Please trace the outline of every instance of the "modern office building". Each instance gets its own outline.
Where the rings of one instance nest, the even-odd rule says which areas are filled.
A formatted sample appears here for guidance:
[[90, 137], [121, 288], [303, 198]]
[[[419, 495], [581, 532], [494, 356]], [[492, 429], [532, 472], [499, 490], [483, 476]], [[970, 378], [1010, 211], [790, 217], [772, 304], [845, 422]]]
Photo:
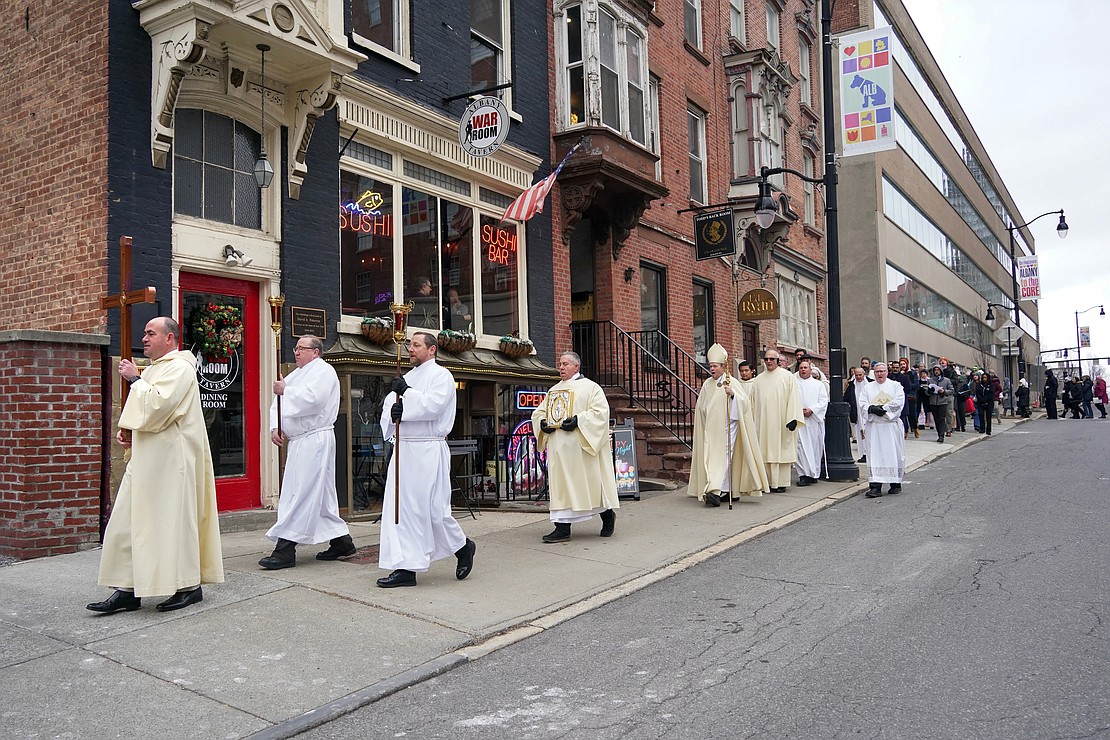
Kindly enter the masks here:
[[[850, 363], [865, 355], [886, 360], [904, 356], [930, 367], [942, 355], [960, 366], [989, 366], [1001, 376], [1026, 375], [1034, 387], [1040, 388], [1038, 314], [1035, 302], [1022, 302], [1016, 315], [1020, 333], [1011, 329], [1011, 342], [995, 331], [1014, 318], [1014, 257], [1034, 254], [1034, 241], [1028, 229], [1014, 229], [1012, 250], [1008, 227], [1026, 223], [980, 139], [901, 1], [875, 0], [871, 2], [835, 4], [834, 32], [841, 35], [890, 26], [889, 44], [894, 64], [894, 125], [896, 149], [844, 157], [839, 166], [839, 205], [845, 342]], [[987, 318], [989, 303], [1003, 305], [991, 309], [992, 320]]]

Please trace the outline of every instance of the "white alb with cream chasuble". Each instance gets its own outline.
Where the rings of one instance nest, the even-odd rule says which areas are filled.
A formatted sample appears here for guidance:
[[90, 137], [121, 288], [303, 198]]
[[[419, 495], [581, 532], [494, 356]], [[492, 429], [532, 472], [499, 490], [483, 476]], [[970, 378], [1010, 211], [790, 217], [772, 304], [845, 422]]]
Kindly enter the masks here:
[[[409, 386], [402, 399], [403, 409], [399, 444], [395, 444], [388, 466], [381, 523], [379, 567], [390, 570], [427, 571], [432, 561], [454, 555], [465, 543], [466, 537], [451, 512], [450, 454], [446, 438], [453, 428], [456, 412], [456, 391], [454, 378], [448, 370], [431, 359], [408, 371], [404, 377]], [[390, 417], [391, 407], [398, 397], [392, 391], [385, 398], [380, 422], [384, 438], [391, 439], [397, 430]], [[400, 523], [395, 525], [395, 457], [400, 454]]]
[[[860, 419], [866, 418], [868, 481], [875, 483], [901, 483], [905, 472], [905, 448], [904, 429], [900, 416], [905, 403], [904, 390], [901, 383], [888, 379], [882, 383], [875, 381], [867, 383], [863, 393], [857, 399]], [[881, 416], [869, 414], [868, 409], [872, 405], [884, 406], [885, 414]]]
[[809, 408], [813, 414], [805, 419], [806, 424], [797, 430], [798, 447], [796, 467], [800, 475], [816, 478], [821, 476], [821, 464], [824, 456], [825, 442], [825, 417], [829, 403], [829, 395], [825, 383], [814, 377], [806, 379], [796, 376], [802, 409]]
[[[549, 508], [552, 521], [573, 522], [586, 520], [594, 513], [619, 507], [610, 439], [608, 402], [601, 387], [578, 373], [573, 379], [560, 382], [548, 390], [548, 396], [532, 415], [533, 430], [539, 452], [546, 450], [549, 485]], [[572, 431], [556, 430], [548, 435], [540, 430], [540, 420], [548, 420], [549, 402], [552, 397], [568, 397], [562, 392], [569, 392], [570, 404], [565, 416], [578, 416], [578, 427]], [[555, 421], [563, 417], [555, 416], [548, 422], [558, 426]]]
[[[748, 395], [737, 378], [729, 378], [735, 396], [726, 404], [727, 395], [717, 379], [710, 377], [704, 382], [695, 407], [695, 414], [690, 482], [686, 493], [702, 500], [708, 491], [734, 492], [739, 496], [759, 496], [769, 489], [764, 462], [760, 451]], [[728, 410], [728, 438], [726, 438], [726, 406]]]
[[132, 386], [118, 425], [132, 431], [132, 455], [124, 473], [105, 534], [98, 581], [99, 585], [133, 590], [137, 597], [166, 595], [205, 583], [224, 582], [221, 545], [212, 460], [196, 374], [196, 358], [188, 351], [175, 350], [152, 362]]
[[[288, 437], [286, 462], [279, 501], [277, 522], [265, 535], [272, 540], [284, 539], [302, 544], [321, 543], [348, 534], [349, 528], [339, 515], [335, 477], [336, 446], [334, 428], [340, 401], [340, 384], [335, 370], [322, 358], [316, 358], [302, 368], [297, 368], [285, 377], [286, 384], [281, 405], [281, 426], [283, 434]], [[271, 431], [278, 428], [276, 395], [270, 406], [269, 425]]]

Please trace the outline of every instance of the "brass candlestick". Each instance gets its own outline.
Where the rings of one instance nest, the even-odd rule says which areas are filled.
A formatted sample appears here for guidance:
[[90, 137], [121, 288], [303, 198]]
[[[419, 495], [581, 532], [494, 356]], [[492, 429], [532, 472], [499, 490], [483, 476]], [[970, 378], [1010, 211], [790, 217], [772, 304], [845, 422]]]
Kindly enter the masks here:
[[[390, 310], [392, 315], [394, 328], [393, 337], [397, 346], [396, 367], [396, 376], [401, 377], [401, 349], [406, 337], [406, 329], [408, 316], [414, 308], [414, 302], [405, 303], [390, 303]], [[395, 524], [399, 524], [399, 513], [400, 507], [399, 484], [400, 471], [399, 464], [400, 434], [401, 422], [397, 420], [394, 438], [394, 466], [395, 488]], [[400, 395], [397, 403], [403, 402]]]
[[[271, 327], [275, 337], [275, 355], [276, 361], [275, 372], [277, 379], [282, 379], [280, 367], [281, 363], [281, 347], [282, 311], [286, 297], [282, 294], [277, 296], [271, 296], [266, 299], [271, 308]], [[281, 396], [277, 395], [277, 429], [280, 437], [282, 432], [281, 421]]]

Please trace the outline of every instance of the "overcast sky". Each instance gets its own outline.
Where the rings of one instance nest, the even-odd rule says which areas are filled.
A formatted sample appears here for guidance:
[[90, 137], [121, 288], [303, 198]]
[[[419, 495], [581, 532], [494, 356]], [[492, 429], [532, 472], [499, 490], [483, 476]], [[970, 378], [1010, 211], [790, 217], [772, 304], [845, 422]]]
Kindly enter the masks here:
[[[1110, 106], [1106, 66], [1107, 30], [1110, 26], [1110, 0], [903, 0], [1026, 222], [1047, 211], [1064, 208], [1070, 235], [1063, 241], [1056, 236], [1057, 216], [1045, 216], [1031, 227], [1041, 272], [1040, 330], [1043, 350], [1076, 346], [1075, 312], [1110, 301]], [[1110, 356], [1110, 315], [1100, 318], [1098, 308], [1079, 316], [1079, 324], [1091, 326], [1092, 348], [1083, 354]]]

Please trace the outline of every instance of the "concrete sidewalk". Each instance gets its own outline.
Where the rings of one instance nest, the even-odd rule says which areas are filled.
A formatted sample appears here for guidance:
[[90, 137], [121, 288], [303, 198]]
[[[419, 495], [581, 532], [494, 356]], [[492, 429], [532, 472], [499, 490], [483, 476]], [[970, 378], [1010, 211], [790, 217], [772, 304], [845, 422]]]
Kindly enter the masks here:
[[[466, 533], [478, 543], [474, 572], [465, 582], [454, 579], [454, 558], [435, 563], [416, 588], [380, 590], [375, 557], [327, 563], [312, 557], [327, 546], [301, 547], [297, 567], [278, 571], [260, 571], [256, 561], [273, 548], [261, 529], [222, 535], [227, 583], [206, 587], [202, 604], [165, 615], [154, 610], [155, 598], [138, 611], [98, 617], [83, 606], [108, 594], [96, 584], [100, 550], [16, 563], [0, 570], [0, 681], [5, 689], [0, 715], [0, 736], [11, 738], [62, 736], [69, 738], [193, 738], [288, 737], [397, 690], [539, 632], [865, 490], [866, 466], [861, 464], [861, 481], [849, 484], [824, 482], [716, 509], [705, 508], [679, 489], [623, 503], [612, 539], [598, 538], [599, 521], [575, 526], [571, 542], [548, 546], [539, 540], [550, 528], [545, 512], [483, 511], [476, 520], [457, 513]], [[941, 446], [928, 429], [906, 444], [909, 471], [986, 437], [957, 433]], [[379, 525], [355, 523], [350, 527], [360, 549], [377, 545]], [[995, 433], [1007, 433], [1023, 422], [1008, 419]]]

